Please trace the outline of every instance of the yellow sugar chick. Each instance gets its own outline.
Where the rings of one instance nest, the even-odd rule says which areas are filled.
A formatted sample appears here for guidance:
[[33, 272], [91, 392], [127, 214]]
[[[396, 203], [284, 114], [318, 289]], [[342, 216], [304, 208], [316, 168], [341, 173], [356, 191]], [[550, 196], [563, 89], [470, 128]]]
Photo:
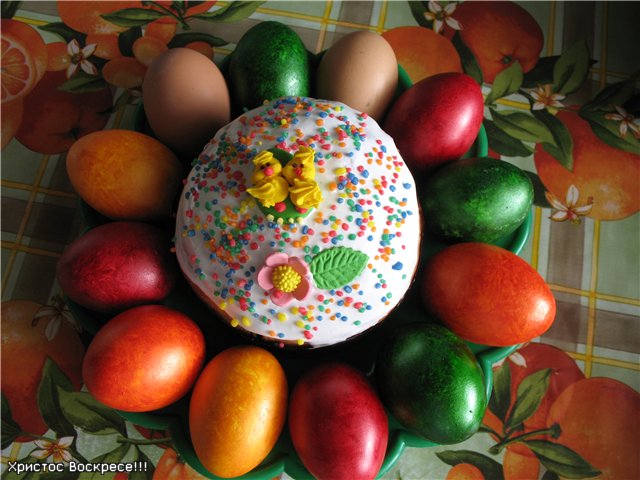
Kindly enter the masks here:
[[304, 180], [315, 180], [315, 168], [314, 159], [315, 153], [313, 149], [302, 145], [290, 161], [285, 165], [282, 172], [289, 184], [293, 186], [295, 179]]
[[292, 203], [299, 209], [308, 209], [318, 207], [323, 199], [321, 191], [316, 181], [314, 180], [303, 180], [296, 178], [293, 181], [293, 185], [289, 187], [289, 193]]
[[278, 159], [274, 157], [272, 153], [268, 151], [264, 151], [253, 158], [254, 170], [251, 179], [253, 186], [247, 189], [248, 193], [259, 201], [264, 207], [271, 207], [285, 200], [289, 194], [288, 189], [289, 185], [286, 179], [282, 175], [282, 166]]

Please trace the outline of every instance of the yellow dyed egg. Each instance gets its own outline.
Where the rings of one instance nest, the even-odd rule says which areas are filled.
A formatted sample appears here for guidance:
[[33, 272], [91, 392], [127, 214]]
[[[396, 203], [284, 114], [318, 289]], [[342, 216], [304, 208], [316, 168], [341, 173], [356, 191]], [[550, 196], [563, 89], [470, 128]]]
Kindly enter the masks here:
[[263, 461], [275, 444], [283, 428], [286, 416], [288, 388], [285, 373], [277, 359], [266, 350], [255, 346], [239, 346], [229, 348], [215, 356], [205, 368], [196, 383], [190, 401], [189, 420], [190, 432], [194, 449], [201, 463], [214, 475], [225, 478], [236, 477], [251, 471]]
[[391, 46], [381, 35], [367, 31], [359, 31], [344, 36], [327, 50], [320, 62], [317, 73], [317, 98], [339, 101], [346, 104], [352, 108], [366, 113], [377, 120], [381, 119], [389, 106], [396, 91], [398, 79], [398, 69], [395, 54]]

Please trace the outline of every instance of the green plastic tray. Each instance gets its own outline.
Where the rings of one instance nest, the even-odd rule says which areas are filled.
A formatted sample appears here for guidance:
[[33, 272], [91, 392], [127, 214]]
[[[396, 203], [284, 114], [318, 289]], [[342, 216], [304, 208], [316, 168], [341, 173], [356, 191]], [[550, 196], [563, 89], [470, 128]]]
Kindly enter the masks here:
[[[405, 323], [429, 319], [422, 306], [415, 284], [407, 293], [404, 300], [387, 319], [356, 338], [341, 345], [313, 350], [280, 350], [241, 334], [216, 317], [189, 288], [185, 281], [181, 281], [163, 304], [178, 309], [191, 317], [201, 328], [207, 341], [207, 355], [209, 359], [230, 346], [244, 344], [255, 344], [269, 348], [283, 365], [291, 389], [300, 375], [317, 365], [328, 362], [347, 362], [369, 375], [373, 371], [376, 354], [392, 330]], [[174, 441], [174, 446], [182, 458], [197, 471], [210, 478], [217, 478], [207, 471], [198, 459], [189, 438], [188, 417], [189, 395], [177, 402], [161, 410], [145, 413], [119, 412], [123, 417], [135, 424], [148, 428], [169, 431]], [[270, 479], [284, 472], [293, 477], [303, 479], [312, 478], [297, 456], [285, 425], [278, 442], [266, 459], [255, 469], [239, 478], [246, 479]], [[389, 441], [384, 461], [378, 476], [384, 475], [400, 457], [405, 447], [428, 447], [436, 445], [405, 429], [389, 414]], [[487, 398], [491, 393], [493, 381], [492, 366], [517, 349], [517, 345], [499, 348], [469, 344], [483, 369]], [[109, 316], [97, 314], [69, 301], [71, 312], [90, 334], [94, 334], [109, 320]], [[499, 240], [496, 244], [517, 254], [522, 250], [530, 233], [532, 218], [531, 211], [525, 221], [513, 234]], [[422, 240], [422, 262], [447, 245], [425, 233]], [[487, 133], [481, 128], [478, 137], [465, 157], [479, 157], [488, 155]], [[108, 221], [81, 201], [81, 212], [86, 223], [91, 227]], [[141, 107], [136, 114], [134, 129], [149, 134], [153, 134], [146, 122], [144, 111]], [[400, 66], [398, 95], [412, 85], [408, 76]], [[420, 278], [420, 267], [415, 277]]]

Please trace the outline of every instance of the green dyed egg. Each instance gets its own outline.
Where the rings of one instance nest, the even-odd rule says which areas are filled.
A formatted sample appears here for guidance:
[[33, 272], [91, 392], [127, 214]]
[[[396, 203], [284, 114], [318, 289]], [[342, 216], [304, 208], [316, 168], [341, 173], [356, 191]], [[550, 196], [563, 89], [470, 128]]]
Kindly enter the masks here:
[[230, 58], [228, 74], [232, 100], [235, 107], [239, 109], [251, 109], [262, 105], [265, 100], [271, 100], [284, 96], [308, 96], [310, 89], [310, 70], [308, 53], [300, 38], [291, 28], [279, 22], [267, 21], [258, 24], [246, 32], [240, 40]]
[[515, 165], [503, 161], [490, 158], [471, 158], [450, 162], [434, 172], [426, 179], [424, 194], [423, 209], [426, 226], [435, 235], [445, 240], [454, 242], [465, 241], [474, 241], [492, 243], [512, 233], [522, 224], [531, 208], [534, 195], [533, 185], [526, 173]]
[[461, 442], [473, 435], [480, 427], [487, 405], [483, 373], [481, 368], [467, 344], [449, 330], [439, 324], [422, 322], [403, 325], [397, 329], [379, 352], [375, 369], [376, 384], [384, 404], [404, 427], [432, 442], [440, 444], [452, 444]]

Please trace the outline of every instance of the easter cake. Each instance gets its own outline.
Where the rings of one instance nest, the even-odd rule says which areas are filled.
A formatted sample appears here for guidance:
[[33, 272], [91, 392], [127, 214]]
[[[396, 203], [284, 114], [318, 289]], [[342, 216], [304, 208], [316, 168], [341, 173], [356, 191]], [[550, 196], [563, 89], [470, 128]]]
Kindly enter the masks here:
[[421, 234], [421, 221], [415, 182], [390, 136], [370, 117], [338, 102], [301, 97], [283, 97], [246, 112], [219, 130], [195, 161], [185, 183], [177, 213], [175, 247], [180, 267], [197, 295], [232, 326], [283, 346], [321, 347], [338, 344], [365, 331], [385, 318], [403, 298], [412, 281], [418, 263]]

